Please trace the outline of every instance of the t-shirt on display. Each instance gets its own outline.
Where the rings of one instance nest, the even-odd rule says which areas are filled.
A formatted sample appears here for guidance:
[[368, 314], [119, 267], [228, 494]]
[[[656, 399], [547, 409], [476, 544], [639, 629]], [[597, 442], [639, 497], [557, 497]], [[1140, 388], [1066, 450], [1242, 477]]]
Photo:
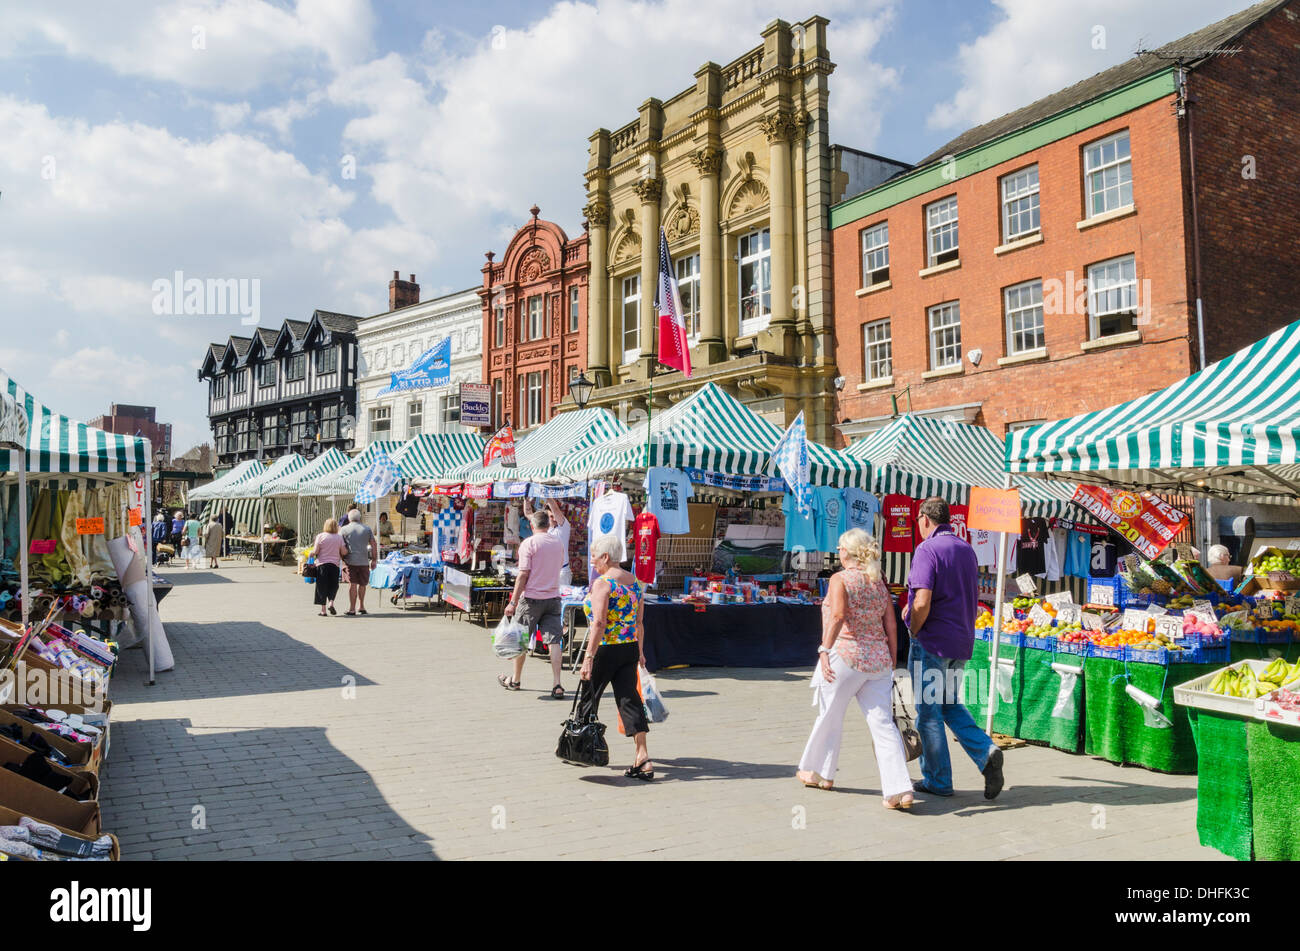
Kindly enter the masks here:
[[619, 562], [625, 562], [628, 558], [626, 545], [627, 525], [633, 518], [632, 508], [626, 494], [615, 492], [606, 492], [592, 503], [589, 516], [589, 536], [592, 541], [608, 535], [613, 535], [618, 539], [620, 547]]

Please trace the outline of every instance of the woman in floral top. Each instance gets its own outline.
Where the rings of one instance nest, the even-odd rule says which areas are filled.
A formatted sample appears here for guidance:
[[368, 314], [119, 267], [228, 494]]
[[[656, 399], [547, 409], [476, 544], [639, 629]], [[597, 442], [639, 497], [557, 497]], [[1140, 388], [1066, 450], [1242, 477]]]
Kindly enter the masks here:
[[891, 693], [898, 635], [890, 595], [880, 575], [880, 545], [863, 529], [852, 529], [840, 536], [838, 554], [844, 569], [831, 577], [823, 607], [823, 639], [813, 683], [816, 689], [819, 714], [800, 761], [797, 778], [806, 785], [831, 790], [836, 771], [845, 713], [851, 700], [856, 699], [871, 729], [885, 807], [910, 809], [913, 799], [904, 746], [892, 715]]
[[603, 692], [611, 683], [625, 731], [634, 738], [636, 750], [633, 766], [623, 774], [628, 777], [648, 781], [654, 778], [653, 765], [649, 757], [646, 738], [649, 728], [638, 686], [638, 666], [645, 663], [642, 645], [643, 631], [643, 601], [641, 585], [636, 578], [618, 565], [623, 542], [615, 536], [606, 535], [591, 542], [591, 562], [599, 575], [584, 606], [588, 619], [590, 632], [580, 677], [586, 684], [583, 712], [596, 713]]

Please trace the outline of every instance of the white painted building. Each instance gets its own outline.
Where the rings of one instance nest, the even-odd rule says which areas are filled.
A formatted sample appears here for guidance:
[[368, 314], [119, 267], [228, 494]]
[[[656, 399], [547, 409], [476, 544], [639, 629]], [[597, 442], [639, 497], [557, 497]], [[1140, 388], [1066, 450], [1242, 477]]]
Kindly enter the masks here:
[[[410, 282], [400, 281], [396, 273], [390, 287], [390, 303], [393, 309], [360, 322], [357, 333], [360, 362], [358, 377], [357, 447], [378, 440], [404, 441], [418, 434], [463, 431], [459, 423], [459, 383], [482, 381], [482, 306], [477, 287], [418, 303], [418, 288], [412, 274]], [[392, 373], [409, 367], [420, 355], [446, 337], [450, 337], [451, 376], [449, 385], [436, 388], [395, 392], [380, 396], [379, 392], [390, 385]]]

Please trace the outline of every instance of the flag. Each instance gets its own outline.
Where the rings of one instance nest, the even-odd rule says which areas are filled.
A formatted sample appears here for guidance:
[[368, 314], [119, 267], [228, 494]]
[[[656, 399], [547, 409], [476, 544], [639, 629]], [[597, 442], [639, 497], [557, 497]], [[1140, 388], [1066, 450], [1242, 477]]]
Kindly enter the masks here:
[[692, 369], [690, 360], [687, 329], [684, 321], [678, 287], [665, 233], [661, 227], [659, 249], [659, 274], [655, 302], [658, 313], [659, 363], [681, 371], [686, 377], [690, 377]]
[[810, 466], [803, 410], [799, 412], [772, 452], [769, 469], [774, 462], [795, 500], [799, 513], [806, 517], [811, 512], [812, 490], [809, 480]]
[[504, 467], [512, 468], [517, 465], [515, 455], [515, 443], [511, 426], [505, 425], [489, 439], [484, 449], [482, 466], [486, 468], [497, 462]]
[[363, 478], [353, 500], [360, 504], [370, 504], [389, 493], [400, 477], [400, 472], [386, 452], [380, 451], [375, 456]]
[[437, 344], [420, 355], [409, 368], [390, 374], [390, 385], [379, 392], [379, 396], [398, 391], [435, 387], [447, 384], [450, 380], [450, 337], [445, 337]]

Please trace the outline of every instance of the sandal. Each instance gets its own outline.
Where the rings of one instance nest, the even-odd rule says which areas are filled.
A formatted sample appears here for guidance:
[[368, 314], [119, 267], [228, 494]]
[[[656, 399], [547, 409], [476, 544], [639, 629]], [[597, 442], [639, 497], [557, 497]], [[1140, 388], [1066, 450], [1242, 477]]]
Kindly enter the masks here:
[[912, 793], [908, 792], [903, 793], [883, 799], [884, 808], [892, 810], [900, 809], [906, 811], [912, 808], [914, 801]]
[[562, 700], [565, 698], [564, 690], [561, 685], [557, 685], [552, 688], [551, 699]]
[[361, 609], [358, 613], [363, 616], [367, 615], [368, 613], [365, 609]]
[[[654, 777], [653, 762], [648, 759], [639, 764], [635, 765], [624, 772], [624, 777], [638, 779], [644, 781], [652, 781]], [[649, 765], [650, 769], [646, 769], [647, 765]]]
[[498, 682], [504, 689], [518, 691], [521, 685], [520, 683], [509, 679], [504, 675], [499, 675], [497, 679]]
[[824, 790], [831, 790], [833, 787], [833, 781], [827, 780], [814, 771], [807, 771], [806, 775], [811, 778], [805, 779], [802, 771], [796, 773], [796, 779], [801, 782], [804, 786], [811, 788], [816, 788]]
[[327, 612], [331, 615], [337, 615], [337, 611], [333, 605], [330, 605]]
[[344, 616], [349, 617], [353, 617], [357, 616], [355, 611], [348, 611], [344, 613]]

